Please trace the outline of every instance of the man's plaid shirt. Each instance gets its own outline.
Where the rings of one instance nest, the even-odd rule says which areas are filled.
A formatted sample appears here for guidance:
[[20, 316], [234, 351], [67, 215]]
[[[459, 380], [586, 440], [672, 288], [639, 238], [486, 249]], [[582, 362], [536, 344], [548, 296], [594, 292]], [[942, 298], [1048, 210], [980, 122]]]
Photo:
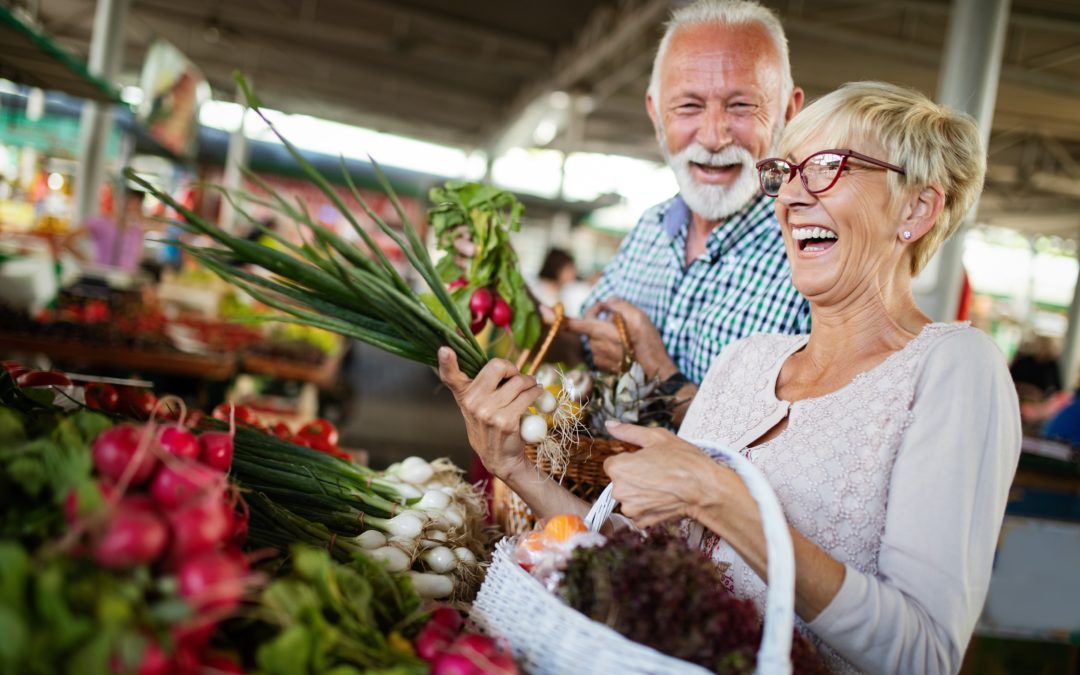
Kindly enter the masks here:
[[636, 226], [625, 237], [616, 254], [584, 304], [584, 308], [615, 295], [643, 309], [658, 330], [669, 355], [688, 379], [700, 384], [714, 358], [726, 344], [758, 332], [798, 334], [809, 332], [810, 319], [809, 306], [792, 284], [780, 227], [775, 217], [772, 198], [761, 195], [709, 233], [705, 253], [686, 266], [685, 255], [690, 210], [679, 195], [646, 211]]

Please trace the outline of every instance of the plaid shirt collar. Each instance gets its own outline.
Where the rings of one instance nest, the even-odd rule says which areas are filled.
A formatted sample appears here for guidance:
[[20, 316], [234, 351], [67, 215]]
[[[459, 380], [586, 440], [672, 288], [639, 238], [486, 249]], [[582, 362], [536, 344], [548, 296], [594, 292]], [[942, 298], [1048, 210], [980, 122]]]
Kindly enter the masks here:
[[[749, 231], [760, 223], [762, 219], [771, 217], [773, 199], [760, 192], [741, 209], [725, 218], [720, 224], [711, 231], [706, 242], [707, 253], [713, 262], [717, 261]], [[692, 212], [680, 194], [677, 194], [669, 203], [661, 217], [661, 229], [672, 241], [681, 255], [685, 248], [685, 243]]]

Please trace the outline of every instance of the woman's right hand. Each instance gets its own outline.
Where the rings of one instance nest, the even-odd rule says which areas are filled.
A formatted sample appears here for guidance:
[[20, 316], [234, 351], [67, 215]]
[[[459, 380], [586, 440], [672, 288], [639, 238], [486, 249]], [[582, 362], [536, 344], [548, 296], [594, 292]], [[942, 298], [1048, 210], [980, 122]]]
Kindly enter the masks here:
[[449, 347], [441, 347], [438, 353], [440, 378], [453, 394], [465, 419], [469, 442], [489, 472], [503, 480], [528, 465], [520, 432], [520, 419], [544, 389], [533, 378], [522, 374], [508, 360], [492, 359], [472, 380], [459, 369], [456, 354]]

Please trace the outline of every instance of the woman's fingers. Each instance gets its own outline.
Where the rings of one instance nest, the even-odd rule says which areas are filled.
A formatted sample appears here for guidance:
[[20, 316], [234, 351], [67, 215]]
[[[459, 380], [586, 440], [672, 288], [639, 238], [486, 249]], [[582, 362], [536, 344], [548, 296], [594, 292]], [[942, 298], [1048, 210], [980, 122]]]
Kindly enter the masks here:
[[653, 445], [664, 442], [673, 438], [673, 434], [665, 429], [653, 428], [619, 422], [615, 420], [607, 420], [606, 425], [607, 431], [616, 439], [642, 447]]

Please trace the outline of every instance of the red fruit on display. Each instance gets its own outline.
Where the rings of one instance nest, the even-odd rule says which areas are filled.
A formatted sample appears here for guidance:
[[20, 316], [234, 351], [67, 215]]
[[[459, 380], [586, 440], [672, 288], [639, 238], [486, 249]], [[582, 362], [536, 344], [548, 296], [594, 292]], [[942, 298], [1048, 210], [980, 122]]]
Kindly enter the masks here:
[[464, 276], [463, 276], [456, 279], [448, 284], [447, 290], [451, 292], [455, 291], [468, 285], [468, 279]]
[[94, 559], [103, 566], [114, 569], [126, 569], [137, 565], [151, 563], [159, 557], [165, 549], [168, 539], [168, 529], [160, 516], [139, 508], [127, 508], [123, 499], [94, 547]]
[[148, 445], [150, 440], [144, 439], [145, 432], [143, 428], [130, 425], [119, 425], [102, 432], [94, 442], [92, 452], [95, 467], [99, 473], [114, 482], [118, 481], [135, 457], [138, 451], [142, 450], [138, 465], [131, 478], [131, 485], [141, 484], [151, 477], [157, 462], [151, 447], [141, 447], [145, 441]]
[[469, 657], [462, 654], [448, 652], [441, 655], [433, 662], [432, 666], [431, 675], [485, 675], [485, 671], [473, 662]]
[[270, 432], [277, 438], [288, 441], [293, 435], [292, 431], [286, 423], [280, 421], [270, 426]]
[[21, 387], [67, 386], [72, 384], [71, 380], [63, 373], [56, 371], [38, 371], [33, 370], [20, 374], [16, 379], [16, 383]]
[[298, 435], [311, 439], [317, 439], [333, 446], [337, 445], [339, 437], [338, 431], [332, 423], [324, 419], [317, 419], [306, 424], [299, 430]]
[[227, 473], [231, 467], [233, 454], [233, 439], [231, 435], [225, 432], [205, 432], [198, 437], [200, 461], [206, 465], [223, 473]]
[[194, 460], [199, 458], [200, 451], [198, 438], [184, 427], [177, 425], [167, 425], [162, 427], [158, 433], [158, 443], [163, 450], [179, 458], [187, 460]]
[[88, 407], [105, 412], [114, 412], [119, 400], [119, 393], [115, 387], [106, 383], [91, 383], [86, 387], [84, 392], [85, 402]]
[[212, 412], [212, 416], [216, 419], [223, 421], [229, 422], [231, 417], [235, 414], [235, 421], [239, 424], [245, 424], [251, 426], [258, 426], [258, 421], [253, 411], [246, 406], [227, 403], [217, 405]]
[[122, 387], [118, 389], [119, 399], [115, 411], [122, 415], [139, 420], [148, 420], [157, 402], [157, 398], [149, 389], [132, 387]]

